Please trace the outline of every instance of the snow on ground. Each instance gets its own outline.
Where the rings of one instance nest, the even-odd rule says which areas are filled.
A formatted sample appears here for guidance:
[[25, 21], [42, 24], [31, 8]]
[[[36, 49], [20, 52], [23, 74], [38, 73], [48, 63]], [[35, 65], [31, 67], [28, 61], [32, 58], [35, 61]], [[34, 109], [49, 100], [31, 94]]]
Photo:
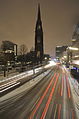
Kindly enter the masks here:
[[76, 109], [77, 118], [79, 118], [79, 84], [76, 79], [72, 78], [68, 70], [64, 67], [66, 71], [69, 76], [69, 81], [71, 89], [71, 91], [74, 103], [75, 111]]
[[44, 77], [52, 70], [49, 70], [39, 75], [33, 79], [29, 81], [23, 85], [16, 89], [5, 95], [0, 98], [0, 102], [8, 99], [21, 93], [25, 91], [26, 91], [26, 92], [34, 86], [41, 80], [44, 78], [42, 77]]
[[[17, 81], [20, 79], [33, 75], [34, 71], [33, 73], [33, 70], [28, 70], [30, 71], [26, 71], [24, 72], [19, 74], [15, 74], [15, 75], [8, 78], [5, 78], [1, 80], [0, 79], [0, 83], [7, 81], [9, 81], [13, 79]], [[39, 68], [34, 69], [35, 71], [35, 73], [37, 73], [44, 69], [49, 68], [57, 64], [52, 60], [50, 61], [49, 62], [47, 65], [39, 67]]]
[[74, 79], [70, 77], [70, 81], [69, 79], [70, 82], [71, 90], [73, 98], [75, 109], [76, 111], [78, 119], [79, 117], [79, 83]]

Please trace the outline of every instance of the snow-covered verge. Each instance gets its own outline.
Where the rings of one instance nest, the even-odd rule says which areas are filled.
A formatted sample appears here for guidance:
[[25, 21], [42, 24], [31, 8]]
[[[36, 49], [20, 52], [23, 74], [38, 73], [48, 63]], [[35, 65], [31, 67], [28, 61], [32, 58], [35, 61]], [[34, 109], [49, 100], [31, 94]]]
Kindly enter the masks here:
[[64, 68], [68, 75], [69, 79], [70, 86], [73, 99], [75, 109], [77, 117], [79, 119], [79, 84], [76, 79], [72, 78], [70, 74], [70, 73], [66, 67], [64, 67]]
[[0, 98], [0, 102], [8, 99], [21, 93], [25, 91], [27, 92], [29, 90], [43, 79], [51, 70], [52, 69], [48, 70], [45, 72], [39, 75], [26, 83], [18, 88], [5, 95]]
[[79, 83], [74, 79], [70, 77], [70, 80], [69, 80], [72, 94], [75, 108], [77, 116], [78, 119], [79, 117]]

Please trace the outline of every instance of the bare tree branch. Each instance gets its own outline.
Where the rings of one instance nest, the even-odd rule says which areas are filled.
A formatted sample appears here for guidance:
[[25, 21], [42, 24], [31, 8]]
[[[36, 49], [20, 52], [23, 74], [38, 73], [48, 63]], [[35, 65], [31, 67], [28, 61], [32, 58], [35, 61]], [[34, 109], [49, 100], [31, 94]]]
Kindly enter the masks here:
[[22, 44], [20, 47], [20, 54], [23, 55], [27, 53], [28, 49], [25, 44]]

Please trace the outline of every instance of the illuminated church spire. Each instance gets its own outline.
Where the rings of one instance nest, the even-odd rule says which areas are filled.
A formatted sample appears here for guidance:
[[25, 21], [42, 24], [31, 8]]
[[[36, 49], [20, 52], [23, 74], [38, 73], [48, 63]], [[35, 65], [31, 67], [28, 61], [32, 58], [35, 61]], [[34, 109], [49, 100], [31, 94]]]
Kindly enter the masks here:
[[43, 31], [42, 26], [41, 15], [40, 8], [40, 4], [38, 4], [38, 13], [36, 25], [35, 32], [35, 50], [37, 58], [38, 59], [41, 61], [43, 58], [43, 53], [44, 55], [43, 50]]
[[43, 31], [42, 26], [41, 15], [40, 8], [40, 4], [38, 4], [38, 13], [36, 25], [36, 30], [39, 30]]
[[40, 9], [40, 4], [38, 4], [38, 20], [42, 21], [41, 20], [41, 16]]

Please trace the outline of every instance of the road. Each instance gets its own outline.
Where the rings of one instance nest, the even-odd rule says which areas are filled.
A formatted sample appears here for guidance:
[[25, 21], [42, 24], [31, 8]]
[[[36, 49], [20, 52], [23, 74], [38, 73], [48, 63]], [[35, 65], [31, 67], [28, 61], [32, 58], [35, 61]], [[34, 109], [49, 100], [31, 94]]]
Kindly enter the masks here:
[[0, 102], [0, 119], [77, 119], [75, 110], [74, 106], [73, 99], [71, 92], [71, 90], [69, 82], [69, 76], [64, 68], [65, 67], [59, 66], [54, 66], [51, 72], [47, 75], [36, 85], [29, 90], [16, 95], [6, 100]]

